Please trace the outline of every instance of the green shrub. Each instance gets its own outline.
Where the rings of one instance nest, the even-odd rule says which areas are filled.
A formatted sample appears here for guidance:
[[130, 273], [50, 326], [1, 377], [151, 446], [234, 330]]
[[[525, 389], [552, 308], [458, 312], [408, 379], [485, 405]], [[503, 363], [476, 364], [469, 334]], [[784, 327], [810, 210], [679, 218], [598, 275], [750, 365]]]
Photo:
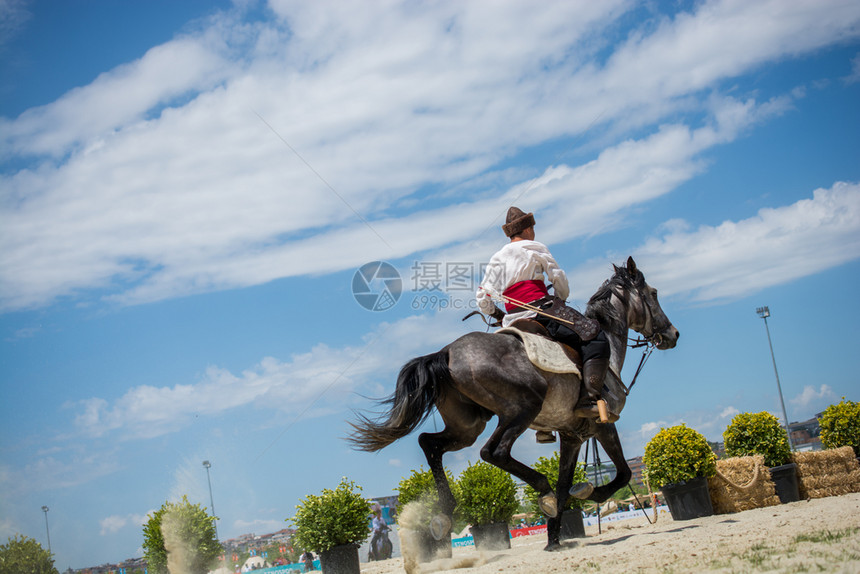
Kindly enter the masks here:
[[516, 496], [517, 487], [511, 476], [505, 471], [495, 466], [485, 462], [479, 462], [474, 465], [470, 464], [460, 475], [458, 482], [460, 496], [459, 509], [464, 519], [473, 525], [481, 525], [500, 522], [508, 523], [520, 507]]
[[643, 473], [653, 488], [660, 488], [664, 485], [688, 481], [700, 476], [711, 477], [716, 474], [716, 456], [710, 448], [705, 437], [693, 429], [683, 424], [662, 429], [646, 446], [643, 462], [646, 467]]
[[16, 534], [14, 538], [10, 536], [6, 544], [0, 545], [0, 574], [57, 574], [51, 554], [46, 550], [34, 539], [21, 535]]
[[780, 466], [790, 462], [791, 451], [785, 430], [775, 416], [767, 412], [758, 413], [741, 413], [735, 416], [723, 434], [726, 456], [733, 457], [760, 455], [764, 456], [764, 464], [769, 467]]
[[822, 444], [825, 448], [836, 448], [844, 446], [853, 446], [855, 456], [860, 456], [860, 403], [852, 401], [846, 401], [843, 396], [841, 402], [835, 405], [831, 405], [823, 412], [819, 422], [821, 431], [820, 436]]
[[[410, 476], [402, 478], [398, 486], [398, 499], [397, 512], [400, 513], [404, 506], [411, 502], [420, 501], [426, 506], [431, 509], [436, 509], [438, 502], [438, 493], [432, 472], [431, 470], [423, 470], [423, 466], [418, 470], [412, 470]], [[457, 497], [457, 484], [453, 477], [446, 468], [445, 473], [448, 479], [449, 484], [456, 501]]]
[[[555, 451], [551, 457], [540, 457], [533, 466], [533, 468], [548, 477], [551, 487], [555, 490], [557, 486], [560, 461], [559, 451]], [[538, 501], [539, 496], [537, 491], [530, 486], [526, 485], [524, 493], [525, 498], [529, 511], [538, 514], [542, 514]], [[577, 464], [574, 471], [573, 480], [573, 484], [580, 482], [587, 482], [587, 478], [584, 464]], [[582, 508], [585, 501], [570, 496], [564, 510], [577, 509]]]
[[336, 490], [324, 489], [320, 495], [308, 495], [296, 508], [296, 516], [291, 519], [297, 529], [293, 539], [294, 543], [303, 549], [319, 552], [325, 552], [336, 546], [364, 541], [368, 537], [371, 503], [360, 495], [361, 487], [343, 477]]
[[166, 501], [160, 509], [152, 513], [143, 527], [144, 540], [142, 546], [148, 565], [149, 572], [157, 574], [167, 574], [170, 570], [186, 572], [190, 574], [204, 574], [210, 570], [216, 558], [223, 550], [217, 538], [214, 522], [216, 518], [207, 514], [206, 510], [199, 504], [191, 504], [184, 494], [182, 500], [175, 503]]

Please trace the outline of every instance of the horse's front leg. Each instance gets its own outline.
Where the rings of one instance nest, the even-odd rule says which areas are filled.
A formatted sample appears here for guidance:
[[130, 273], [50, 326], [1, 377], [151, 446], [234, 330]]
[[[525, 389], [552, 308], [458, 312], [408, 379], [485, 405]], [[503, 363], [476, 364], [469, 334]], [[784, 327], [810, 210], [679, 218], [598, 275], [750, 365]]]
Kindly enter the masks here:
[[547, 525], [548, 543], [544, 550], [551, 551], [560, 549], [560, 532], [562, 515], [569, 499], [569, 494], [582, 442], [576, 435], [560, 432], [560, 453], [559, 474], [556, 489], [558, 499], [558, 515], [549, 519]]

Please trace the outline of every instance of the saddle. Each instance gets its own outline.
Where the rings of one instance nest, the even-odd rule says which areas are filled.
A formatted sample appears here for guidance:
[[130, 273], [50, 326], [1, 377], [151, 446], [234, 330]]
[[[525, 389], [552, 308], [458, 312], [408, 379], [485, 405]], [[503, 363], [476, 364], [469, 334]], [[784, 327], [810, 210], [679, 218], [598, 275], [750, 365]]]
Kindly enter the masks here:
[[543, 370], [558, 373], [574, 373], [580, 376], [583, 363], [579, 352], [572, 347], [551, 338], [546, 328], [538, 322], [532, 319], [517, 319], [509, 327], [498, 330], [495, 334], [506, 334], [515, 336], [523, 343], [527, 355], [531, 362]]
[[[562, 373], [572, 373], [581, 377], [582, 360], [579, 352], [573, 348], [550, 338], [549, 334], [545, 327], [533, 319], [517, 319], [507, 328], [499, 329], [495, 334], [503, 334], [516, 337], [522, 342], [529, 360], [537, 367], [547, 372]], [[611, 367], [608, 371], [601, 397], [605, 400], [611, 413], [620, 414], [625, 405], [628, 389], [624, 384], [619, 373]]]

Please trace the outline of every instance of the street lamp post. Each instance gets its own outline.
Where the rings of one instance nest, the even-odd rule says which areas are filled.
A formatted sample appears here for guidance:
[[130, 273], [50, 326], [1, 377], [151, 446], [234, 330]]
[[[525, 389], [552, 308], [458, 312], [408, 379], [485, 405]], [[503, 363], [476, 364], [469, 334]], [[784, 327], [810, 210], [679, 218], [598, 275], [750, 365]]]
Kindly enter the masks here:
[[49, 530], [48, 525], [48, 520], [47, 513], [50, 509], [46, 506], [42, 506], [42, 510], [45, 514], [46, 530], [48, 547], [49, 555], [52, 555], [51, 547]]
[[[201, 464], [206, 468], [207, 474], [207, 480], [209, 488], [210, 498], [210, 506], [213, 517], [215, 517], [214, 504], [212, 493], [211, 480], [209, 470], [211, 466], [210, 461], [206, 460]], [[216, 539], [218, 539], [217, 530], [217, 517], [213, 523], [215, 529]]]
[[779, 377], [768, 326], [767, 319], [770, 315], [769, 308], [767, 305], [756, 309], [757, 315], [764, 320], [775, 374], [779, 396], [785, 424], [785, 428], [787, 435], [790, 448], [794, 450], [793, 444], [791, 439], [787, 414], [784, 403]]

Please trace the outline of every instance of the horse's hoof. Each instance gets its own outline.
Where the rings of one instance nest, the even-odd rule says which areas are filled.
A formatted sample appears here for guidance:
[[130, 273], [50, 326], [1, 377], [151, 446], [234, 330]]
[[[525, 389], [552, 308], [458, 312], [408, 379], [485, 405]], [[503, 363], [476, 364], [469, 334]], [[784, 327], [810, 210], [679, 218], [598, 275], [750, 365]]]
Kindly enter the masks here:
[[440, 540], [449, 533], [452, 526], [452, 521], [448, 516], [440, 514], [432, 517], [430, 524], [430, 533], [436, 541]]
[[552, 492], [539, 498], [539, 506], [544, 514], [551, 518], [555, 518], [558, 514], [557, 498]]
[[550, 552], [554, 552], [562, 550], [562, 548], [561, 544], [557, 541], [550, 541], [544, 549], [544, 551]]
[[594, 492], [594, 487], [591, 483], [587, 482], [582, 482], [573, 485], [570, 489], [569, 494], [575, 498], [582, 500], [586, 499]]

